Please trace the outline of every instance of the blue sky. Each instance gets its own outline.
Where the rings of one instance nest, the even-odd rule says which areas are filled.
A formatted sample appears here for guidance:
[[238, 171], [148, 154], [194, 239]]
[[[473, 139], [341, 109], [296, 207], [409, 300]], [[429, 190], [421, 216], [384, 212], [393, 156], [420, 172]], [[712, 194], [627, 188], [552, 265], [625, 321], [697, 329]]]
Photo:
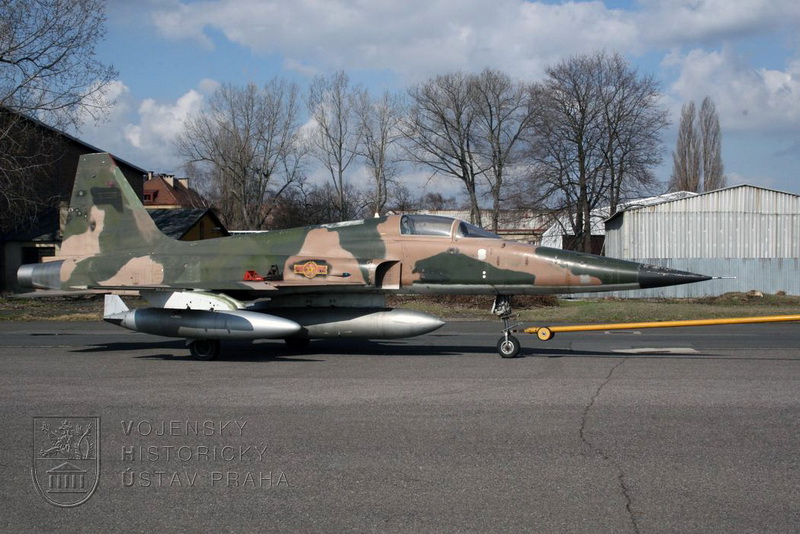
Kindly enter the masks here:
[[[183, 1], [179, 0], [108, 0], [106, 39], [97, 47], [101, 59], [114, 65], [121, 73], [106, 97], [116, 102], [104, 124], [86, 123], [79, 137], [146, 169], [180, 173], [181, 160], [173, 153], [172, 142], [186, 118], [197, 111], [219, 83], [261, 84], [276, 76], [294, 80], [304, 87], [315, 74], [329, 74], [341, 69], [376, 93], [387, 89], [399, 91], [430, 76], [456, 70], [479, 71], [486, 67], [499, 68], [518, 80], [540, 80], [546, 66], [574, 54], [605, 50], [621, 52], [640, 71], [654, 74], [661, 83], [674, 125], [665, 134], [664, 163], [656, 173], [666, 182], [671, 170], [671, 155], [681, 104], [693, 99], [697, 104], [707, 95], [714, 99], [721, 119], [725, 170], [730, 185], [748, 183], [800, 194], [800, 3], [795, 0], [663, 0], [572, 2], [508, 0], [228, 0]], [[441, 183], [430, 186], [439, 189], [453, 184]]]

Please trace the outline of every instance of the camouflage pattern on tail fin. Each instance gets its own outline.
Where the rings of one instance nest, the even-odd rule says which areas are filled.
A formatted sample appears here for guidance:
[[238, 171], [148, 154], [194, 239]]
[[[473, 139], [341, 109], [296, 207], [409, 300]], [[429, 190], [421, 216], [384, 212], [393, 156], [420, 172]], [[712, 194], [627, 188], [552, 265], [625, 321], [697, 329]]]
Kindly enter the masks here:
[[154, 245], [169, 239], [158, 229], [134, 191], [109, 154], [101, 153], [81, 156], [77, 172], [64, 231], [64, 236], [60, 256], [89, 256], [109, 252], [126, 250], [147, 245]]

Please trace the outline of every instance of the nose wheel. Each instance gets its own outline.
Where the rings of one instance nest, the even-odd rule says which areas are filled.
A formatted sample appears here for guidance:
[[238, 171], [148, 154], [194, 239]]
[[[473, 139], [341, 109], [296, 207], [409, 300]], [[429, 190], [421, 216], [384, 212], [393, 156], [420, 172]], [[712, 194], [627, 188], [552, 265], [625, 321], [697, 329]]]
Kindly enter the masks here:
[[511, 296], [503, 295], [498, 295], [495, 298], [491, 311], [503, 321], [503, 336], [497, 341], [497, 351], [502, 358], [515, 358], [519, 356], [521, 346], [519, 340], [510, 333], [519, 325], [519, 323], [511, 324], [511, 320], [519, 316], [512, 313], [512, 303]]
[[502, 358], [513, 358], [518, 357], [520, 349], [520, 344], [518, 339], [512, 335], [506, 335], [499, 339], [497, 345], [497, 351]]

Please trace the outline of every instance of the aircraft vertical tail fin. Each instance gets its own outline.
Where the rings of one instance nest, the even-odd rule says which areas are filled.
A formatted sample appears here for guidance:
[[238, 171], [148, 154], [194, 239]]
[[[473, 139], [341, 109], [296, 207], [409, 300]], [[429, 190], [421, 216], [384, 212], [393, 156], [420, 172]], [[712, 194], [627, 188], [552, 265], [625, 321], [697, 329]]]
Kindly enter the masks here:
[[123, 174], [108, 153], [98, 153], [81, 156], [77, 171], [63, 237], [60, 256], [83, 256], [99, 254], [104, 252], [134, 249], [149, 245], [154, 245], [168, 239], [157, 227]]

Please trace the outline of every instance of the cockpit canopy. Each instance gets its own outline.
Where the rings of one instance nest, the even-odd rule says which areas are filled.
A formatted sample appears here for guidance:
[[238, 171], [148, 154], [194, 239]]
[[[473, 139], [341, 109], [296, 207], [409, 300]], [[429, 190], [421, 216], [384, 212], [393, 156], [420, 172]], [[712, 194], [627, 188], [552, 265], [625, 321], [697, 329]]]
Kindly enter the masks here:
[[400, 227], [401, 235], [417, 235], [462, 238], [484, 238], [501, 239], [498, 235], [464, 221], [447, 217], [432, 215], [414, 214], [412, 215], [403, 215], [400, 220]]

